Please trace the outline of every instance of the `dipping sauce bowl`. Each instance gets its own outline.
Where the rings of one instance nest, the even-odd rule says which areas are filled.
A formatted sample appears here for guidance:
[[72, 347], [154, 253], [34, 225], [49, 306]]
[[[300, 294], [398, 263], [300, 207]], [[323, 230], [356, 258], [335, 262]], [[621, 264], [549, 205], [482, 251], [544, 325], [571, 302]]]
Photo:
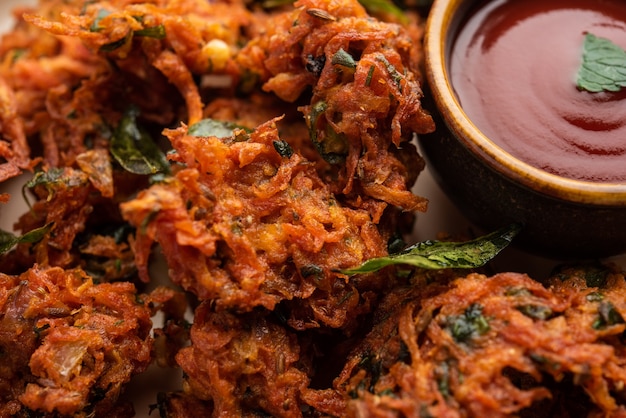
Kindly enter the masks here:
[[[551, 0], [435, 0], [430, 12], [425, 31], [426, 107], [433, 112], [437, 126], [435, 133], [419, 136], [421, 150], [436, 181], [472, 223], [487, 232], [513, 222], [523, 222], [524, 228], [513, 244], [531, 253], [559, 259], [585, 259], [610, 256], [626, 252], [626, 135], [622, 136], [619, 130], [626, 126], [626, 88], [616, 92], [589, 92], [577, 87], [576, 78], [586, 32], [609, 38], [626, 32], [626, 1], [614, 0], [604, 2]], [[538, 32], [533, 26], [548, 28], [533, 41], [528, 34]], [[497, 59], [493, 56], [498, 47], [512, 56]], [[515, 41], [514, 31], [522, 30], [525, 24], [532, 26]], [[626, 36], [612, 41], [626, 48]], [[590, 23], [588, 27], [574, 23], [579, 19]], [[597, 174], [586, 165], [596, 166]], [[562, 35], [567, 29], [572, 33], [568, 36]], [[576, 18], [575, 13], [588, 13]]]

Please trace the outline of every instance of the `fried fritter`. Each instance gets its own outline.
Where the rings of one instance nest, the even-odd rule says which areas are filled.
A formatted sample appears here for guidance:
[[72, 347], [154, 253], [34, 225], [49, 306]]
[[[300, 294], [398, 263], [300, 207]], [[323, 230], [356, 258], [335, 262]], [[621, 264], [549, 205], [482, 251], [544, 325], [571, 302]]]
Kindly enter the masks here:
[[[409, 192], [418, 174], [423, 168], [423, 162], [409, 141], [414, 133], [431, 132], [434, 128], [433, 119], [421, 107], [421, 76], [416, 58], [421, 47], [403, 26], [371, 19], [364, 8], [356, 1], [328, 1], [302, 0], [296, 2], [294, 10], [278, 14], [269, 19], [260, 35], [250, 40], [236, 57], [241, 66], [261, 79], [264, 91], [272, 92], [285, 101], [294, 102], [310, 90], [312, 96], [305, 96], [308, 104], [301, 107], [310, 131], [310, 137], [322, 157], [335, 168], [326, 174], [335, 194], [344, 194], [352, 204], [358, 207], [369, 207], [374, 219], [381, 214], [385, 205], [389, 204], [413, 211], [426, 209], [426, 200]], [[411, 162], [407, 164], [402, 155], [409, 156]]]
[[343, 327], [354, 322], [356, 315], [369, 311], [369, 300], [393, 281], [382, 278], [374, 282], [349, 280], [335, 270], [356, 265], [369, 258], [386, 254], [390, 234], [379, 230], [367, 212], [343, 207], [316, 173], [315, 166], [308, 162], [279, 137], [276, 121], [269, 121], [249, 134], [242, 130], [224, 138], [190, 135], [185, 128], [169, 131], [168, 136], [176, 151], [172, 158], [181, 165], [174, 178], [153, 186], [139, 194], [137, 198], [121, 205], [122, 214], [138, 231], [134, 248], [141, 277], [148, 281], [147, 263], [153, 242], [159, 242], [168, 263], [171, 279], [204, 300], [214, 300], [218, 307], [246, 311], [261, 306], [271, 310], [282, 300], [293, 306], [290, 324], [297, 329], [321, 326]]
[[[194, 76], [212, 74], [228, 74], [235, 71], [229, 67], [238, 45], [246, 41], [241, 36], [253, 22], [253, 14], [239, 1], [219, 2], [208, 2], [200, 0], [190, 0], [171, 2], [138, 2], [118, 0], [110, 2], [73, 1], [71, 5], [72, 9], [54, 19], [38, 13], [24, 15], [26, 20], [56, 35], [66, 35], [81, 40], [94, 55], [112, 60], [116, 65], [115, 78], [123, 82], [122, 86], [135, 88], [132, 103], [141, 103], [145, 113], [162, 122], [167, 122], [167, 115], [179, 117], [191, 124], [201, 119], [203, 104]], [[183, 98], [187, 116], [179, 115], [179, 110], [167, 104], [168, 100], [176, 96], [167, 87], [169, 81]]]
[[177, 360], [185, 372], [185, 387], [187, 392], [211, 405], [212, 416], [256, 416], [255, 410], [276, 417], [301, 417], [299, 393], [306, 389], [309, 382], [307, 374], [300, 365], [299, 343], [295, 334], [276, 324], [267, 317], [268, 312], [259, 311], [241, 315], [237, 315], [224, 311], [217, 313], [212, 310], [210, 302], [205, 302], [197, 308], [191, 332], [191, 346], [181, 350], [177, 356]]
[[424, 416], [467, 417], [547, 417], [622, 416], [626, 411], [624, 384], [626, 380], [626, 346], [623, 338], [626, 310], [626, 283], [622, 274], [605, 270], [589, 274], [589, 269], [568, 269], [553, 277], [548, 288], [521, 273], [501, 273], [490, 277], [474, 274], [455, 280], [448, 287], [438, 284], [400, 288], [390, 294], [380, 308], [381, 321], [353, 354], [335, 384], [348, 400], [347, 416], [372, 417]]
[[[414, 31], [401, 25], [372, 19], [356, 0], [296, 2], [291, 11], [265, 14], [249, 12], [240, 2], [210, 3], [190, 0], [169, 5], [130, 4], [122, 0], [102, 5], [96, 2], [63, 14], [56, 21], [44, 16], [30, 14], [24, 15], [28, 21], [52, 33], [81, 39], [96, 55], [115, 62], [117, 72], [105, 74], [110, 79], [122, 80], [117, 86], [131, 85], [145, 96], [152, 97], [158, 92], [152, 103], [133, 93], [131, 103], [141, 103], [143, 113], [156, 117], [156, 106], [167, 108], [161, 98], [172, 96], [166, 92], [166, 84], [154, 74], [155, 69], [177, 89], [186, 106], [188, 123], [193, 124], [202, 118], [204, 104], [202, 85], [250, 94], [258, 83], [284, 101], [293, 102], [300, 99], [308, 103], [300, 108], [309, 129], [309, 136], [319, 153], [333, 167], [325, 175], [335, 194], [344, 194], [352, 205], [369, 209], [376, 222], [389, 204], [411, 211], [426, 209], [426, 200], [409, 191], [424, 165], [411, 140], [414, 133], [431, 132], [434, 128], [433, 120], [420, 104], [422, 96], [419, 60], [421, 45], [415, 38]], [[194, 76], [203, 77], [199, 87]], [[109, 91], [99, 85], [94, 91]]]
[[49, 230], [38, 243], [22, 243], [11, 253], [0, 255], [0, 268], [4, 273], [19, 274], [27, 270], [34, 264], [67, 268], [81, 268], [100, 281], [133, 280], [137, 273], [129, 241], [133, 232], [132, 228], [123, 222], [116, 203], [124, 199], [136, 188], [147, 183], [141, 178], [118, 171], [113, 172], [109, 154], [106, 150], [91, 150], [77, 156], [81, 168], [55, 168], [39, 172], [23, 187], [35, 197], [29, 211], [20, 216], [15, 225], [17, 230], [25, 233], [49, 225]]
[[64, 416], [134, 416], [132, 405], [121, 400], [122, 389], [132, 376], [145, 370], [151, 360], [152, 339], [150, 335], [151, 323], [151, 310], [141, 302], [133, 285], [126, 282], [96, 284], [82, 270], [68, 270], [35, 266], [19, 277], [0, 274], [0, 416], [26, 417], [36, 413], [43, 417]]

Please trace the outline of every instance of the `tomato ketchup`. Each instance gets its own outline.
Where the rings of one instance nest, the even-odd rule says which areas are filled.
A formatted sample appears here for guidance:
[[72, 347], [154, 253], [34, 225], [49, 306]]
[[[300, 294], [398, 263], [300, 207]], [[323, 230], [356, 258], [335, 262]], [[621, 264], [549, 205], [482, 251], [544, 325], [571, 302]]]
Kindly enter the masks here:
[[479, 130], [507, 152], [534, 166], [554, 174], [575, 179], [600, 182], [626, 182], [626, 91], [592, 93], [577, 88], [576, 77], [581, 62], [584, 38], [587, 32], [606, 39], [626, 49], [626, 0], [496, 0], [478, 2], [461, 25], [450, 53], [449, 70], [451, 82], [462, 108]]

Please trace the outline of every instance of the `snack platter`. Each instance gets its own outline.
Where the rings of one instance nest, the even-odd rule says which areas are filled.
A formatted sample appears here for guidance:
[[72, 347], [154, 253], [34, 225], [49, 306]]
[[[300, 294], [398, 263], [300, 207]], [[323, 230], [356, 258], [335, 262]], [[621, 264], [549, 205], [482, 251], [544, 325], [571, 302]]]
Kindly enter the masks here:
[[[454, 205], [437, 184], [426, 166], [425, 170], [420, 174], [416, 183], [412, 190], [416, 195], [426, 197], [429, 201], [428, 210], [424, 213], [418, 213], [411, 238], [415, 242], [419, 242], [438, 239], [441, 233], [462, 236], [478, 236], [488, 231], [482, 231], [470, 223]], [[180, 390], [182, 378], [180, 369], [164, 369], [152, 364], [145, 372], [133, 377], [126, 390], [127, 396], [133, 399], [136, 416], [142, 418], [158, 416], [159, 412], [150, 407], [156, 402], [156, 393]], [[562, 261], [529, 254], [511, 247], [506, 249], [491, 262], [490, 267], [495, 272], [516, 272], [525, 273], [534, 278], [547, 278], [555, 267], [560, 265]], [[12, 194], [9, 202], [0, 206], [0, 230], [11, 231], [18, 216], [27, 211], [28, 207], [21, 197], [22, 187], [31, 177], [31, 172], [3, 183], [0, 191]], [[15, 6], [35, 4], [35, 0], [3, 0], [0, 4], [0, 32], [4, 33], [10, 30], [13, 23], [11, 12]], [[158, 260], [150, 266], [151, 274], [157, 283], [151, 283], [151, 287], [168, 281], [163, 273], [168, 269], [163, 260]], [[605, 260], [626, 269], [626, 254]], [[192, 320], [193, 316], [188, 312], [187, 317]], [[160, 320], [157, 313], [156, 321]]]

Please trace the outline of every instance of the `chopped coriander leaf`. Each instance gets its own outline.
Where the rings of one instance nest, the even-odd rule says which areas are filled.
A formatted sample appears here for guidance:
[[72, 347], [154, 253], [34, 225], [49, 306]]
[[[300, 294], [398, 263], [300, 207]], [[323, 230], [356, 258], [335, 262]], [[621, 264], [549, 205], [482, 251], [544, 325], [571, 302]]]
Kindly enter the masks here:
[[319, 101], [313, 105], [308, 116], [307, 115], [310, 139], [317, 151], [323, 159], [331, 164], [338, 164], [344, 162], [348, 149], [348, 144], [344, 135], [336, 132], [328, 125], [320, 129], [323, 134], [323, 138], [318, 137], [318, 123], [328, 108], [327, 102]]
[[130, 30], [125, 36], [115, 41], [105, 44], [100, 47], [100, 51], [105, 52], [112, 52], [120, 48], [129, 42], [131, 42], [133, 34]]
[[604, 329], [610, 326], [618, 324], [623, 324], [624, 320], [613, 304], [609, 301], [601, 301], [598, 307], [598, 319], [592, 324], [592, 328], [598, 330]]
[[166, 37], [166, 33], [164, 25], [158, 25], [153, 27], [149, 27], [139, 30], [135, 31], [133, 35], [143, 37], [148, 37], [156, 39], [163, 39]]
[[553, 311], [548, 307], [540, 305], [529, 304], [525, 305], [517, 306], [516, 309], [526, 316], [534, 319], [541, 320], [547, 320], [553, 316]]
[[345, 67], [351, 68], [353, 69], [357, 67], [356, 62], [352, 56], [341, 47], [333, 56], [331, 62], [334, 65], [339, 65]]

